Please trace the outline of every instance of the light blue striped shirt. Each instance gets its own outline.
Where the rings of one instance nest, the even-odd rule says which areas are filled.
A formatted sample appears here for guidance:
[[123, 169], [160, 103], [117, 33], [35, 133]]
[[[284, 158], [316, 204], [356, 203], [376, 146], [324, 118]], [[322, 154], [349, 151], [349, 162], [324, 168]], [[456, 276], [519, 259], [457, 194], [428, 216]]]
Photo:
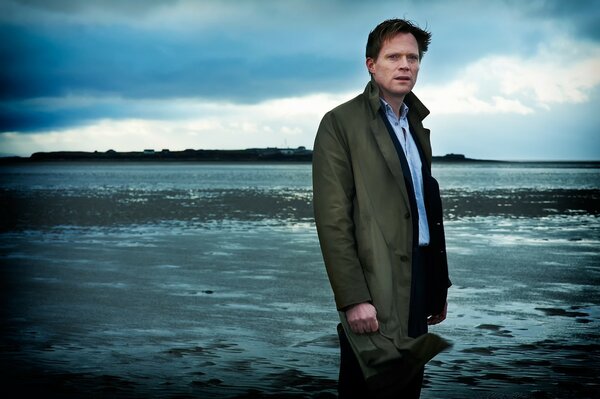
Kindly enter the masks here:
[[430, 239], [426, 210], [424, 202], [423, 180], [422, 173], [422, 163], [417, 146], [410, 132], [407, 116], [408, 112], [408, 107], [403, 103], [400, 110], [400, 117], [397, 118], [392, 108], [385, 100], [381, 99], [382, 103], [385, 108], [387, 117], [400, 143], [409, 166], [415, 195], [418, 212], [419, 232], [419, 246], [429, 245]]

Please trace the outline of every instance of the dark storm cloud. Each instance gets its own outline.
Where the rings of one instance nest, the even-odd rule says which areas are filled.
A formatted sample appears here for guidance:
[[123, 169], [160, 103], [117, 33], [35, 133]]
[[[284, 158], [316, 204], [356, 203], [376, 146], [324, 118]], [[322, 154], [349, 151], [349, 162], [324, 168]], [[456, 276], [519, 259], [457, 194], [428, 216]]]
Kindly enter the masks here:
[[[12, 100], [36, 97], [48, 97], [72, 94], [103, 94], [153, 98], [176, 97], [224, 98], [242, 102], [309, 91], [326, 82], [333, 88], [353, 72], [350, 59], [330, 58], [325, 55], [281, 54], [266, 55], [244, 49], [244, 44], [215, 36], [200, 38], [170, 38], [157, 33], [140, 33], [128, 28], [69, 27], [50, 32], [34, 32], [23, 27], [5, 26], [0, 31], [4, 37], [10, 38], [2, 47], [0, 55], [6, 62], [0, 73], [0, 81], [3, 85], [2, 98]], [[222, 47], [236, 50], [223, 55]]]
[[[10, 38], [0, 47], [0, 57], [6, 62], [0, 72], [0, 83], [3, 88], [0, 97], [4, 103], [39, 97], [58, 97], [69, 95], [119, 96], [129, 98], [171, 98], [192, 97], [240, 102], [254, 102], [269, 98], [303, 94], [324, 89], [331, 90], [338, 88], [356, 72], [352, 67], [352, 60], [317, 54], [309, 55], [289, 53], [277, 54], [260, 48], [260, 44], [247, 44], [209, 34], [202, 37], [169, 37], [158, 32], [139, 32], [127, 27], [93, 27], [69, 26], [47, 31], [25, 27], [4, 25], [0, 30], [1, 36]], [[33, 129], [52, 121], [52, 111], [27, 116], [24, 109], [16, 115], [10, 112], [11, 107], [0, 107], [0, 130], [4, 131]], [[63, 113], [71, 111], [62, 109], [55, 119], [63, 124], [69, 118]], [[72, 110], [71, 116], [78, 120], [81, 110]], [[223, 48], [236, 49], [228, 53], [223, 52]], [[99, 115], [107, 110], [97, 109]], [[258, 47], [250, 52], [247, 47]]]
[[2, 101], [0, 105], [0, 126], [6, 131], [33, 132], [66, 128], [109, 116], [113, 118], [124, 118], [130, 116], [133, 110], [136, 115], [151, 117], [156, 115], [156, 109], [153, 116], [150, 110], [146, 112], [139, 109], [135, 110], [131, 107], [123, 107], [119, 101], [104, 101], [100, 103], [84, 101], [80, 104], [71, 104], [67, 106], [57, 107], [46, 102], [39, 104], [28, 102], [14, 102]]
[[33, 8], [38, 8], [47, 11], [65, 13], [77, 13], [91, 11], [98, 8], [109, 9], [115, 12], [137, 13], [150, 11], [158, 6], [172, 4], [176, 2], [172, 0], [90, 0], [86, 1], [76, 0], [15, 0], [14, 2]]
[[556, 0], [550, 0], [538, 2], [523, 2], [514, 0], [512, 2], [514, 6], [522, 6], [525, 14], [534, 18], [553, 19], [567, 23], [569, 28], [577, 35], [581, 38], [596, 41], [600, 41], [600, 10], [600, 5], [597, 0], [576, 0], [572, 1]]
[[[268, 23], [268, 15], [257, 21], [240, 21], [239, 11], [235, 11], [231, 21], [214, 20], [203, 14], [198, 16], [199, 22], [175, 27], [172, 21], [162, 27], [139, 24], [136, 18], [146, 17], [167, 4], [178, 5], [187, 3], [163, 1], [143, 2], [132, 1], [82, 2], [67, 1], [51, 2], [29, 0], [20, 2], [12, 10], [19, 10], [18, 16], [0, 23], [0, 34], [5, 39], [0, 46], [0, 58], [5, 62], [0, 71], [0, 84], [3, 88], [0, 94], [0, 131], [27, 131], [73, 123], [95, 117], [118, 117], [122, 113], [106, 108], [87, 109], [83, 107], [54, 109], [35, 109], [28, 106], [27, 99], [72, 96], [114, 96], [128, 98], [194, 98], [245, 103], [253, 103], [270, 98], [302, 95], [306, 93], [340, 89], [344, 83], [360, 72], [353, 53], [343, 53], [337, 48], [321, 52], [315, 32], [298, 30], [297, 26], [280, 31], [280, 22]], [[100, 17], [91, 12], [99, 8], [105, 13]], [[111, 18], [118, 22], [110, 23]]]
[[27, 131], [78, 124], [96, 118], [140, 117], [140, 109], [121, 109], [122, 104], [107, 105], [75, 104], [68, 107], [32, 106], [30, 99], [72, 96], [142, 99], [200, 98], [204, 100], [255, 103], [267, 99], [319, 92], [332, 92], [352, 89], [367, 76], [363, 65], [364, 43], [368, 32], [385, 17], [406, 17], [433, 30], [432, 46], [424, 61], [429, 83], [444, 82], [454, 77], [461, 67], [481, 57], [500, 52], [532, 53], [546, 37], [545, 26], [535, 20], [560, 21], [571, 30], [588, 38], [598, 37], [598, 27], [593, 22], [599, 8], [590, 1], [542, 1], [529, 5], [519, 1], [481, 2], [472, 0], [415, 2], [383, 1], [374, 5], [369, 2], [327, 1], [223, 1], [115, 0], [93, 1], [59, 0], [7, 0], [0, 4], [0, 55], [3, 65], [0, 69], [0, 131]]

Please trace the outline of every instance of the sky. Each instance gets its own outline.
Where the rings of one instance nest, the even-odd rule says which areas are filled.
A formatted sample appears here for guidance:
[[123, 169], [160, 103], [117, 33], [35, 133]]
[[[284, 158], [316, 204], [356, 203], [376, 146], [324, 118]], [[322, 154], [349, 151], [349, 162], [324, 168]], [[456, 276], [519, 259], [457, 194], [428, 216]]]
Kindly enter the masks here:
[[145, 149], [238, 149], [264, 147], [312, 147], [319, 122], [327, 111], [361, 93], [369, 79], [364, 56], [367, 34], [386, 18], [406, 18], [432, 32], [432, 42], [423, 59], [414, 92], [432, 112], [423, 123], [430, 131], [434, 156], [455, 152], [477, 159], [528, 160], [600, 160], [600, 0], [381, 0], [22, 0], [0, 0], [0, 155], [28, 156], [38, 151], [141, 151]]

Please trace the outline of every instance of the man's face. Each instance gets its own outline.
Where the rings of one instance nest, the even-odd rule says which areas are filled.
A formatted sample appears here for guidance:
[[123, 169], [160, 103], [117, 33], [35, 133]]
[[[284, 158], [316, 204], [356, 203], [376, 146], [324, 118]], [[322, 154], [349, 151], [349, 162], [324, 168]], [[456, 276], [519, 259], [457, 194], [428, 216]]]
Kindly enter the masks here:
[[400, 33], [392, 38], [384, 42], [377, 59], [367, 58], [366, 63], [368, 69], [379, 86], [382, 97], [389, 103], [394, 104], [398, 101], [403, 101], [405, 95], [409, 93], [413, 88], [416, 82], [420, 65], [418, 44], [414, 36], [410, 33]]

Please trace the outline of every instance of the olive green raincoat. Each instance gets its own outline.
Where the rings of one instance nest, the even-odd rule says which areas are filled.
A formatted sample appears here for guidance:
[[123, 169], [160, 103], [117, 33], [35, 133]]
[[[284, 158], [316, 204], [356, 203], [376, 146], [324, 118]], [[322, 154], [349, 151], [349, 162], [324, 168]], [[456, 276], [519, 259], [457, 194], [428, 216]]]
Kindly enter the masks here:
[[[328, 112], [323, 118], [319, 127], [313, 150], [313, 180], [315, 220], [325, 264], [343, 327], [368, 382], [391, 373], [394, 378], [409, 378], [437, 353], [450, 345], [436, 335], [429, 333], [415, 339], [409, 337], [407, 332], [410, 303], [412, 254], [413, 242], [413, 222], [417, 223], [417, 215], [412, 215], [408, 194], [399, 157], [379, 110], [381, 105], [378, 86], [372, 81], [367, 84], [364, 93]], [[376, 307], [380, 331], [370, 334], [354, 334], [347, 325], [344, 311], [348, 306], [369, 301]], [[423, 162], [431, 165], [430, 131], [422, 126], [422, 120], [430, 113], [411, 91], [404, 99], [409, 108], [408, 120], [424, 154]]]

